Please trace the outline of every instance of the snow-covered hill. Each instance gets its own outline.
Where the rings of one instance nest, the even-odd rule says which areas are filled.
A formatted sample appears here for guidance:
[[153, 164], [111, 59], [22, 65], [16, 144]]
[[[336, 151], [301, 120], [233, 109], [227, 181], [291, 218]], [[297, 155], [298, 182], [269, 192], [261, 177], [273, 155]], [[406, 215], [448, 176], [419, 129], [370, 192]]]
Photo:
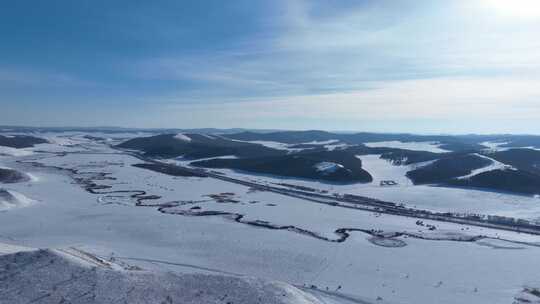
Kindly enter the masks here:
[[219, 275], [169, 273], [146, 271], [136, 268], [118, 265], [74, 248], [50, 250], [40, 250], [0, 244], [0, 303], [93, 303], [179, 303], [188, 304], [223, 303], [248, 304], [257, 303], [280, 304], [314, 304], [321, 303], [315, 298], [290, 285], [279, 282], [272, 282], [249, 277], [239, 277]]

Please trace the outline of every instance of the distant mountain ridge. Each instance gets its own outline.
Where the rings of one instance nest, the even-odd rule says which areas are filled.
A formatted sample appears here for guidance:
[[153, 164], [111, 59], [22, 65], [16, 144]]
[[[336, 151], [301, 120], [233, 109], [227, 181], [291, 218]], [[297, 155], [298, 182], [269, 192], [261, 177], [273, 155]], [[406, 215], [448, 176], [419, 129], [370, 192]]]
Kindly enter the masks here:
[[46, 143], [47, 143], [47, 140], [40, 138], [32, 136], [22, 135], [14, 135], [6, 136], [0, 135], [0, 146], [4, 146], [14, 148], [27, 148], [32, 147], [37, 144]]
[[154, 136], [135, 138], [122, 143], [117, 147], [128, 149], [143, 150], [148, 156], [173, 157], [177, 157], [181, 156], [188, 159], [194, 159], [233, 155], [239, 157], [267, 156], [284, 154], [284, 152], [266, 147], [262, 145], [229, 140], [215, 135], [196, 134], [180, 133], [191, 140], [184, 140], [177, 138], [178, 134], [163, 134]]
[[[353, 182], [371, 182], [373, 179], [371, 175], [363, 169], [361, 160], [354, 155], [345, 151], [319, 151], [310, 153], [309, 152], [270, 157], [264, 157], [244, 159], [215, 159], [193, 162], [192, 165], [201, 167], [214, 168], [225, 168], [241, 170], [249, 172], [320, 180], [324, 181], [348, 183]], [[324, 164], [328, 166], [320, 166]]]
[[247, 141], [273, 141], [291, 144], [299, 144], [314, 141], [319, 141], [338, 140], [347, 144], [362, 144], [372, 142], [398, 141], [403, 142], [436, 142], [441, 143], [441, 148], [453, 151], [458, 150], [477, 149], [482, 148], [479, 144], [471, 140], [453, 136], [445, 135], [418, 135], [403, 133], [399, 134], [383, 133], [370, 133], [366, 132], [356, 133], [334, 133], [323, 131], [312, 130], [308, 131], [285, 131], [265, 133], [245, 132], [234, 134], [228, 134], [223, 136], [231, 139]]
[[[540, 136], [530, 135], [421, 135], [401, 133], [334, 133], [320, 130], [255, 132], [242, 130], [236, 133], [215, 133], [223, 130], [209, 128], [196, 132], [144, 133], [146, 137], [135, 137], [119, 144], [118, 148], [138, 150], [150, 157], [165, 158], [181, 157], [185, 160], [194, 160], [193, 164], [200, 167], [237, 169], [253, 173], [312, 179], [331, 182], [371, 182], [372, 176], [362, 168], [361, 162], [356, 162], [357, 156], [375, 154], [395, 165], [408, 165], [432, 162], [410, 170], [406, 175], [416, 184], [426, 184], [481, 188], [498, 191], [508, 191], [527, 194], [540, 194]], [[23, 127], [18, 129], [2, 130], [0, 137], [0, 147], [6, 154], [13, 154], [18, 150], [49, 142], [38, 134], [44, 129], [27, 129]], [[125, 132], [136, 130], [138, 135], [141, 129], [109, 128], [105, 127], [95, 132]], [[422, 147], [436, 147], [438, 150], [414, 150], [417, 143], [424, 143]], [[15, 175], [8, 171], [2, 173], [5, 181], [11, 180]], [[490, 167], [493, 161], [504, 165]], [[332, 168], [332, 172], [315, 168]], [[413, 145], [398, 145], [394, 143], [410, 143]], [[202, 160], [215, 157], [230, 158]], [[87, 134], [88, 139], [94, 138]]]

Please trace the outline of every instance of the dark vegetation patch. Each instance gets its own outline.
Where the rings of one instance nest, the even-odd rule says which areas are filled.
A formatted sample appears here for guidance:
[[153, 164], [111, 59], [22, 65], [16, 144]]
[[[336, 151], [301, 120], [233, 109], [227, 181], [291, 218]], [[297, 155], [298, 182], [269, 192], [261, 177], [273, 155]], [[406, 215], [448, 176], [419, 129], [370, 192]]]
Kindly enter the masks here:
[[[284, 155], [280, 156], [267, 157], [243, 159], [215, 159], [193, 162], [192, 165], [201, 167], [216, 168], [224, 168], [241, 170], [256, 173], [277, 175], [337, 182], [372, 182], [372, 177], [368, 172], [362, 169], [362, 161], [353, 155], [353, 154], [341, 151], [319, 151], [320, 152]], [[317, 170], [316, 165], [322, 162], [331, 162], [339, 164], [343, 166], [332, 172]]]
[[504, 147], [531, 147], [540, 148], [540, 136], [528, 135], [526, 136], [511, 136], [503, 140], [509, 143], [500, 146]]
[[412, 180], [414, 184], [436, 184], [466, 187], [482, 188], [490, 190], [510, 192], [525, 194], [540, 194], [540, 151], [529, 149], [511, 149], [511, 150], [496, 152], [486, 155], [502, 163], [515, 167], [518, 170], [495, 170], [482, 173], [466, 179], [456, 179], [457, 177], [470, 174], [474, 170], [489, 165], [491, 161], [472, 154], [446, 153], [440, 156], [444, 157], [437, 160], [432, 164], [408, 172], [407, 176]]
[[[372, 176], [362, 168], [361, 162], [355, 155], [377, 154], [395, 165], [407, 165], [430, 161], [435, 161], [431, 164], [408, 172], [407, 176], [416, 184], [429, 184], [452, 185], [487, 188], [492, 190], [525, 193], [537, 193], [537, 176], [540, 176], [540, 151], [529, 149], [515, 149], [489, 154], [489, 156], [503, 163], [514, 166], [520, 172], [486, 173], [464, 181], [455, 179], [460, 176], [468, 175], [474, 170], [489, 165], [489, 160], [473, 154], [485, 149], [479, 142], [520, 139], [520, 136], [486, 136], [472, 135], [456, 136], [362, 133], [351, 134], [333, 133], [321, 131], [285, 131], [266, 133], [246, 132], [220, 136], [212, 135], [184, 134], [192, 140], [186, 141], [175, 138], [175, 134], [169, 134], [131, 139], [118, 146], [122, 148], [136, 149], [151, 157], [175, 157], [182, 156], [189, 159], [209, 158], [230, 155], [236, 155], [239, 159], [214, 159], [192, 162], [196, 166], [210, 168], [226, 168], [261, 174], [268, 174], [333, 182], [372, 182]], [[382, 147], [373, 148], [365, 146], [363, 142], [392, 141], [393, 139], [404, 142], [419, 141], [441, 142], [442, 148], [459, 152], [438, 153]], [[247, 141], [260, 140], [283, 142], [305, 150], [292, 153], [274, 149], [258, 144], [235, 141], [228, 138]], [[328, 151], [320, 145], [309, 144], [309, 142], [335, 140], [352, 145], [342, 150]], [[321, 162], [331, 162], [343, 165], [334, 171], [318, 171], [315, 166]], [[515, 180], [495, 181], [490, 180], [498, 177], [505, 178], [515, 177]], [[172, 168], [153, 168], [159, 172], [171, 172]], [[528, 145], [533, 145], [529, 140]]]
[[48, 142], [44, 139], [31, 136], [24, 136], [20, 135], [12, 136], [6, 136], [0, 135], [0, 146], [5, 146], [15, 148], [27, 148], [32, 147], [37, 144], [47, 143]]
[[289, 147], [289, 148], [298, 149], [312, 149], [310, 150], [316, 149], [323, 150], [324, 148], [325, 150], [324, 145], [316, 144], [303, 143], [301, 144], [294, 144], [290, 146]]
[[156, 172], [174, 176], [194, 177], [195, 176], [199, 177], [203, 177], [203, 175], [197, 174], [194, 172], [186, 170], [174, 165], [165, 164], [149, 163], [143, 163], [139, 164], [135, 164], [132, 166], [136, 167], [150, 170]]
[[433, 184], [444, 183], [454, 178], [470, 174], [473, 170], [481, 168], [491, 164], [491, 161], [476, 155], [470, 154], [466, 154], [448, 158], [446, 158], [437, 160], [431, 164], [421, 167], [411, 171], [407, 172], [407, 177], [411, 179], [414, 184]]
[[485, 172], [474, 176], [468, 179], [450, 181], [449, 184], [457, 186], [473, 187], [490, 189], [527, 194], [540, 194], [540, 176], [538, 175], [523, 171], [509, 170], [495, 170], [493, 171]]
[[529, 149], [511, 149], [511, 150], [496, 152], [488, 155], [492, 158], [521, 170], [540, 175], [540, 151]]
[[244, 132], [233, 134], [226, 135], [226, 137], [237, 140], [250, 141], [256, 141], [260, 140], [265, 141], [273, 141], [290, 144], [297, 144], [310, 142], [315, 141], [325, 141], [334, 139], [338, 139], [338, 135], [329, 132], [314, 130], [307, 131], [285, 131], [265, 133], [248, 132]]
[[9, 202], [15, 202], [17, 199], [10, 193], [7, 190], [3, 189], [0, 188], [0, 200], [6, 201]]
[[0, 183], [16, 183], [20, 182], [27, 181], [29, 180], [28, 176], [20, 172], [15, 170], [9, 169], [0, 168]]
[[118, 145], [119, 148], [133, 149], [143, 151], [147, 156], [164, 157], [175, 157], [182, 156], [188, 159], [195, 159], [233, 155], [240, 157], [248, 157], [278, 155], [284, 154], [284, 151], [269, 148], [262, 145], [234, 141], [225, 139], [218, 136], [212, 136], [210, 137], [198, 134], [186, 134], [192, 141], [185, 141], [175, 138], [175, 134], [164, 134], [155, 136], [138, 138], [132, 139]]

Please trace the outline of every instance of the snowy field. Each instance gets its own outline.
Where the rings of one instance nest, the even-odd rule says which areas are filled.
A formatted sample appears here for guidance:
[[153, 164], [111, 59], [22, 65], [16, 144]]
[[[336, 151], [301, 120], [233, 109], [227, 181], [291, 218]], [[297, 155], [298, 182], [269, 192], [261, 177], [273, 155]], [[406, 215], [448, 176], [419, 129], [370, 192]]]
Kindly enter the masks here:
[[[29, 155], [0, 156], [0, 164], [29, 174], [33, 177], [30, 181], [0, 186], [10, 192], [20, 194], [31, 203], [0, 211], [0, 243], [39, 248], [64, 248], [73, 246], [100, 256], [150, 269], [188, 273], [245, 275], [286, 282], [317, 296], [325, 303], [510, 303], [529, 286], [540, 286], [540, 237], [455, 224], [426, 221], [418, 224], [416, 219], [360, 211], [320, 204], [273, 193], [256, 191], [243, 186], [209, 178], [174, 177], [131, 166], [142, 161], [112, 149], [102, 142], [87, 139], [79, 134], [49, 135], [58, 142], [36, 146]], [[410, 168], [403, 166], [394, 166], [377, 155], [360, 156], [365, 169], [373, 175], [374, 181], [368, 184], [341, 185], [254, 175], [222, 170], [227, 174], [268, 183], [289, 183], [342, 193], [351, 193], [407, 203], [425, 209], [464, 211], [517, 216], [527, 218], [540, 218], [540, 200], [529, 197], [469, 190], [412, 185], [404, 175]], [[396, 186], [379, 186], [382, 180], [395, 180]], [[354, 230], [343, 240], [338, 229]], [[92, 187], [92, 193], [85, 190], [90, 181], [105, 187]], [[62, 150], [75, 153], [61, 154], [44, 151], [58, 152]], [[147, 206], [136, 206], [137, 200]]]
[[402, 149], [412, 150], [419, 151], [426, 151], [436, 153], [445, 153], [450, 151], [440, 148], [440, 143], [436, 142], [412, 142], [390, 141], [383, 141], [381, 142], [375, 142], [365, 143], [366, 146], [374, 148], [380, 147], [384, 147]]

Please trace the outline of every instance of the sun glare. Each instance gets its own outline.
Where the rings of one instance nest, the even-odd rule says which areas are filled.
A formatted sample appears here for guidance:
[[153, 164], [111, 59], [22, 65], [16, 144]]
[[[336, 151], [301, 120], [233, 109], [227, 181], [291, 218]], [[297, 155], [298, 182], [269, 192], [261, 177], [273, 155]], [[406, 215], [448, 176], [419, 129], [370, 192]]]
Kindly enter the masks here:
[[484, 0], [485, 4], [490, 7], [496, 10], [498, 14], [516, 17], [525, 18], [540, 18], [540, 0]]

